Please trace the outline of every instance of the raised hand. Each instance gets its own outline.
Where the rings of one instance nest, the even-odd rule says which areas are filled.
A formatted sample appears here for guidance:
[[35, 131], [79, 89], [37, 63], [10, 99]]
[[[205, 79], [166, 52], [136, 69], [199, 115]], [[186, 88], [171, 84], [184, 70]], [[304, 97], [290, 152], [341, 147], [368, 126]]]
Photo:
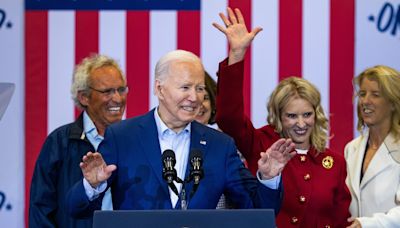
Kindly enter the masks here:
[[277, 141], [269, 148], [268, 148], [266, 152], [261, 152], [260, 155], [261, 157], [258, 161], [258, 169], [262, 176], [262, 179], [270, 179], [278, 175], [282, 171], [284, 167], [287, 163], [296, 153], [295, 149], [295, 145], [290, 138], [288, 139], [281, 138]]
[[228, 40], [230, 48], [229, 57], [229, 65], [243, 60], [245, 54], [248, 47], [251, 43], [254, 38], [263, 28], [258, 27], [254, 28], [251, 32], [248, 32], [243, 16], [240, 10], [236, 8], [234, 12], [230, 7], [227, 8], [228, 14], [228, 18], [223, 13], [219, 13], [219, 15], [225, 25], [225, 27], [215, 23], [212, 25], [225, 34]]
[[112, 173], [117, 167], [114, 165], [107, 165], [102, 157], [100, 153], [96, 152], [95, 153], [89, 152], [84, 156], [83, 156], [81, 164], [80, 162], [80, 167], [82, 171], [84, 177], [89, 183], [93, 188], [95, 188], [101, 183], [105, 181], [110, 177]]

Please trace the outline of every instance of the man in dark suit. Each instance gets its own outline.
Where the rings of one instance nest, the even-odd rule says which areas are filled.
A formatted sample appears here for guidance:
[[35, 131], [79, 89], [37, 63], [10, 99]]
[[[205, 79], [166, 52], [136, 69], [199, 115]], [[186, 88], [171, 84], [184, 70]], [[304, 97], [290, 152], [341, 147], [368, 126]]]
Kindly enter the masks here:
[[[244, 167], [237, 153], [233, 140], [225, 134], [194, 121], [203, 101], [205, 88], [204, 81], [204, 69], [200, 60], [197, 56], [187, 51], [177, 50], [168, 53], [159, 60], [156, 66], [154, 91], [159, 100], [159, 106], [142, 116], [120, 122], [107, 128], [104, 141], [99, 148], [99, 152], [88, 152], [84, 157], [80, 165], [85, 179], [77, 183], [68, 194], [68, 210], [72, 216], [79, 217], [90, 216], [95, 209], [100, 209], [102, 193], [111, 185], [114, 209], [167, 209], [187, 207], [189, 209], [210, 209], [215, 208], [221, 195], [226, 194], [238, 208], [273, 208], [277, 213], [281, 203], [281, 189], [279, 172], [291, 157], [294, 144], [289, 140], [282, 140], [265, 152], [260, 151], [262, 155], [259, 164], [258, 180]], [[204, 174], [196, 191], [192, 196], [193, 180], [186, 185], [174, 181], [178, 194], [175, 193], [163, 178], [163, 163], [161, 158], [163, 151], [170, 149], [176, 153], [176, 163], [174, 167], [180, 179], [185, 180], [190, 174], [190, 166], [189, 155], [194, 148], [202, 152], [202, 167]], [[183, 197], [182, 192], [189, 193]], [[269, 179], [267, 184], [264, 179]]]

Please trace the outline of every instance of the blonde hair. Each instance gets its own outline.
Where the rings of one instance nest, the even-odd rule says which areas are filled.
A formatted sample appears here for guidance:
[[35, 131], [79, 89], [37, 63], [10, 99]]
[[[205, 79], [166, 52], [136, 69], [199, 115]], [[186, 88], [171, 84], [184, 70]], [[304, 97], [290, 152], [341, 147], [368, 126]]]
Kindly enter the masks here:
[[[364, 79], [366, 79], [377, 82], [379, 88], [383, 97], [387, 100], [392, 104], [394, 109], [392, 112], [392, 120], [390, 132], [392, 132], [397, 139], [400, 134], [400, 77], [400, 73], [396, 70], [390, 67], [382, 65], [378, 65], [373, 67], [372, 67], [365, 70], [353, 79], [353, 84], [355, 91], [355, 97], [358, 97], [358, 92], [362, 83]], [[362, 118], [359, 107], [357, 110], [358, 120], [357, 127], [358, 130], [361, 134], [366, 126]], [[358, 101], [358, 108], [359, 106], [359, 99]]]
[[267, 107], [268, 111], [268, 115], [267, 119], [269, 124], [273, 125], [278, 133], [283, 137], [283, 128], [281, 120], [281, 116], [283, 109], [288, 103], [291, 98], [298, 97], [308, 101], [312, 106], [315, 112], [315, 124], [310, 137], [311, 145], [319, 152], [324, 152], [328, 138], [327, 132], [328, 122], [321, 105], [321, 97], [318, 89], [307, 80], [297, 77], [290, 77], [281, 81], [271, 94]]

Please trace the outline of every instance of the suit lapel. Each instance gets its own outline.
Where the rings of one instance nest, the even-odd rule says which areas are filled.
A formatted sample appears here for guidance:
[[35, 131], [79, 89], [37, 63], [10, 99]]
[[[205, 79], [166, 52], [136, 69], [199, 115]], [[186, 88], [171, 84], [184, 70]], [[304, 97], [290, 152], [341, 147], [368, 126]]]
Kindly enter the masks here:
[[361, 189], [365, 187], [366, 184], [370, 181], [376, 176], [378, 175], [392, 163], [388, 162], [391, 160], [389, 153], [388, 146], [393, 148], [393, 141], [394, 141], [393, 137], [390, 133], [385, 139], [378, 149], [378, 150], [372, 159], [370, 163], [362, 180], [360, 187]]
[[[203, 159], [203, 161], [206, 156], [207, 152], [208, 144], [209, 143], [205, 133], [205, 126], [204, 126], [199, 123], [195, 121], [193, 121], [191, 127], [191, 134], [190, 149], [189, 153], [194, 149], [199, 149], [202, 153]], [[188, 176], [191, 165], [190, 161], [188, 159], [188, 163], [186, 171], [186, 176]]]
[[362, 135], [360, 140], [356, 143], [352, 149], [351, 147], [351, 153], [349, 153], [349, 161], [353, 161], [354, 165], [349, 165], [350, 173], [355, 174], [351, 176], [351, 183], [355, 193], [359, 199], [360, 187], [360, 183], [362, 167], [363, 159], [365, 152], [368, 136], [368, 132], [364, 135]]
[[191, 148], [205, 149], [207, 146], [207, 140], [205, 132], [206, 126], [204, 126], [196, 121], [193, 121], [191, 127], [192, 134], [191, 135]]
[[141, 134], [140, 132], [141, 141], [140, 139], [142, 149], [147, 157], [149, 164], [152, 168], [157, 178], [166, 194], [169, 196], [169, 191], [165, 181], [162, 176], [162, 169], [163, 165], [161, 159], [161, 151], [159, 142], [158, 137], [158, 133], [157, 128], [154, 117], [154, 109], [145, 115], [144, 121], [140, 124], [141, 128]]
[[[203, 160], [203, 164], [204, 166], [204, 162], [207, 155], [208, 150], [207, 150], [209, 142], [205, 131], [205, 127], [199, 123], [195, 121], [193, 121], [191, 125], [191, 134], [190, 149], [189, 153], [194, 149], [199, 149], [202, 153]], [[187, 197], [190, 201], [189, 197], [193, 187], [193, 181], [188, 182], [185, 187], [186, 191]], [[190, 153], [188, 161], [185, 175], [185, 179], [188, 179], [190, 174], [191, 165], [190, 158]]]
[[390, 133], [385, 139], [384, 143], [388, 151], [393, 157], [393, 160], [395, 157], [397, 161], [400, 161], [400, 146], [399, 142], [396, 142], [396, 139], [393, 134]]

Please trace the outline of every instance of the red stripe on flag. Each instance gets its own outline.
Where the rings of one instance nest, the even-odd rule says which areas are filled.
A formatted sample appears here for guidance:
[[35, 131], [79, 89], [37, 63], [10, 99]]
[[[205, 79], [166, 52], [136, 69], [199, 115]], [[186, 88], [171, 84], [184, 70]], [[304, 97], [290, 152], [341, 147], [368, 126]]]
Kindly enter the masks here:
[[29, 193], [32, 176], [36, 160], [47, 134], [47, 96], [48, 68], [47, 64], [48, 54], [48, 15], [47, 11], [26, 11], [25, 16], [25, 146], [25, 223], [28, 228], [29, 201]]
[[289, 76], [302, 76], [302, 0], [280, 0], [279, 3], [279, 70], [279, 80], [284, 79]]
[[146, 113], [149, 109], [149, 100], [150, 93], [149, 89], [150, 83], [149, 84], [150, 72], [149, 73], [150, 66], [150, 16], [148, 11], [127, 11], [126, 36], [126, 68], [127, 80], [130, 91], [127, 98], [127, 117], [131, 117]]
[[201, 24], [200, 17], [200, 11], [178, 11], [177, 16], [177, 45], [178, 49], [186, 50], [192, 52], [198, 56], [200, 56], [200, 28]]
[[[251, 115], [251, 60], [251, 48], [249, 48], [247, 52], [245, 57], [244, 76], [244, 93], [244, 107], [246, 115], [250, 117]], [[253, 27], [252, 26], [251, 14], [252, 16], [251, 5], [251, 0], [229, 0], [229, 5], [232, 9], [236, 8], [240, 9], [246, 22], [246, 26], [250, 31]]]
[[352, 82], [354, 71], [355, 15], [355, 4], [354, 0], [338, 0], [334, 1], [331, 1], [330, 36], [330, 123], [330, 133], [333, 137], [330, 142], [330, 147], [337, 152], [343, 153], [345, 144], [353, 138], [353, 110], [352, 97], [353, 93]]
[[[83, 58], [87, 57], [93, 53], [98, 53], [99, 45], [99, 15], [98, 11], [75, 11], [75, 65], [81, 62]], [[80, 114], [81, 110], [75, 108], [75, 118]]]

